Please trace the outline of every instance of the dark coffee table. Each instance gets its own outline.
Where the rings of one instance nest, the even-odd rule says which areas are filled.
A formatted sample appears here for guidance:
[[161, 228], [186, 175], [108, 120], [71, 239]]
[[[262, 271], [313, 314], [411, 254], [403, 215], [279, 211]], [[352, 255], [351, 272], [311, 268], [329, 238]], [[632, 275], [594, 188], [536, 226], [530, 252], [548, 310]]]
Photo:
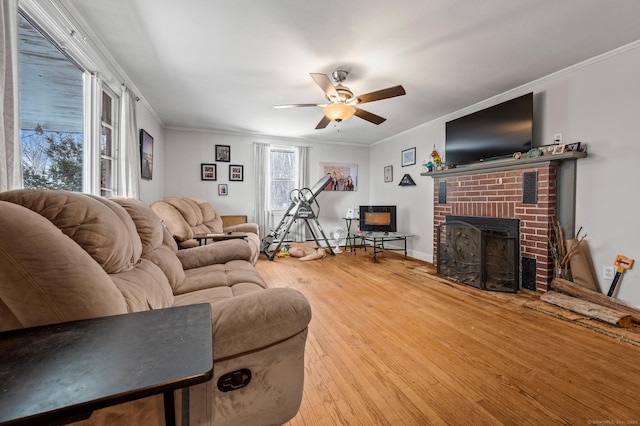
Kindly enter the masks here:
[[88, 418], [94, 410], [157, 394], [164, 393], [166, 425], [175, 425], [174, 390], [210, 380], [213, 376], [212, 329], [209, 304], [194, 305], [98, 318], [16, 330], [0, 333], [0, 425], [27, 425], [68, 422]]
[[[372, 243], [373, 253], [373, 262], [377, 262], [377, 254], [381, 253], [385, 250], [404, 250], [404, 256], [407, 257], [407, 238], [413, 237], [413, 234], [398, 232], [365, 232], [357, 234], [352, 234], [354, 238], [359, 238], [366, 252], [366, 246], [365, 242], [369, 242]], [[384, 242], [392, 242], [395, 241], [403, 241], [403, 248], [393, 248], [384, 246]]]

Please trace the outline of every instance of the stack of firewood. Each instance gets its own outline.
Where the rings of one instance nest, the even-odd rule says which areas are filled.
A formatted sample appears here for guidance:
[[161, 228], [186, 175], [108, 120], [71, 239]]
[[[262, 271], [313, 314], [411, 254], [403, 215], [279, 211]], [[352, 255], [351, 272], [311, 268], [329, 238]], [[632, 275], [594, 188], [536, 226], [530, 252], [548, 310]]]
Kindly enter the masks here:
[[627, 328], [631, 327], [633, 322], [640, 323], [640, 311], [624, 305], [620, 302], [601, 293], [598, 286], [596, 276], [585, 239], [586, 235], [580, 237], [581, 227], [575, 238], [566, 240], [558, 221], [553, 226], [552, 236], [549, 241], [551, 254], [556, 271], [563, 271], [562, 275], [557, 273], [551, 284], [551, 289], [540, 298], [547, 302], [592, 318], [598, 319], [608, 323]]

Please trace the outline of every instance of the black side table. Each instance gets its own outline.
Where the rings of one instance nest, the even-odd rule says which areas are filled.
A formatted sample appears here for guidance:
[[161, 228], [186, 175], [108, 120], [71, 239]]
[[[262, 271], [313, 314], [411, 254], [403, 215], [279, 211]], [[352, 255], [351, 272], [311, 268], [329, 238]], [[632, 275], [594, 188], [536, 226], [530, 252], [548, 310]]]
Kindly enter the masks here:
[[105, 317], [16, 330], [0, 333], [0, 425], [27, 425], [69, 422], [88, 418], [94, 410], [157, 394], [164, 393], [165, 421], [167, 425], [175, 425], [174, 390], [210, 380], [213, 376], [212, 329], [209, 304], [194, 305]]
[[356, 246], [356, 236], [350, 232], [351, 225], [353, 220], [358, 221], [359, 221], [359, 218], [353, 218], [343, 217], [346, 223], [347, 227], [347, 240], [346, 242], [351, 252], [355, 252]]

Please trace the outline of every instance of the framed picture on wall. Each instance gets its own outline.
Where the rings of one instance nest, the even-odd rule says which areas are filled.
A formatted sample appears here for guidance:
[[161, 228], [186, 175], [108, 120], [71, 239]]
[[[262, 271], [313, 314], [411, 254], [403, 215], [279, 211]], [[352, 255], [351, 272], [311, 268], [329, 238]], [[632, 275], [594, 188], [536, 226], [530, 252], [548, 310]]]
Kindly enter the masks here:
[[143, 179], [151, 180], [153, 173], [153, 149], [154, 141], [152, 136], [147, 132], [143, 128], [140, 131], [141, 175]]
[[401, 163], [402, 167], [408, 166], [417, 164], [416, 163], [416, 147], [408, 149], [402, 151]]
[[216, 181], [217, 179], [217, 168], [216, 164], [208, 164], [202, 163], [201, 166], [201, 180], [206, 181]]
[[384, 167], [384, 182], [392, 182], [393, 180], [393, 166], [391, 165]]
[[218, 187], [218, 195], [220, 196], [224, 196], [228, 195], [228, 185], [226, 184], [219, 184]]
[[329, 163], [321, 162], [319, 166], [320, 170], [320, 177], [327, 175], [331, 175], [332, 181], [326, 186], [325, 191], [357, 191], [358, 181], [358, 164], [340, 163]]
[[230, 165], [229, 168], [229, 180], [232, 181], [243, 181], [243, 168], [245, 168], [241, 165]]
[[215, 145], [215, 161], [220, 162], [230, 162], [230, 146], [228, 145]]

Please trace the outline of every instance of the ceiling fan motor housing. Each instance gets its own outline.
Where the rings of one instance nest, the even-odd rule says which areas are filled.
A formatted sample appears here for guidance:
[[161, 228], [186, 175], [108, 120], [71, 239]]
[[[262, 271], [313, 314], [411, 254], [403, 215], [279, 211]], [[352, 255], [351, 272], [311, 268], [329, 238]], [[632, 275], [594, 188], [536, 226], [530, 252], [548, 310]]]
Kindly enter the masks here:
[[335, 87], [337, 94], [338, 92], [338, 96], [337, 98], [331, 97], [333, 98], [327, 98], [332, 102], [338, 102], [345, 103], [353, 99], [354, 97], [353, 93], [350, 89], [345, 86], [341, 85], [343, 84], [339, 84]]
[[337, 83], [341, 83], [345, 81], [349, 73], [349, 71], [341, 69], [336, 69], [331, 73], [333, 80]]

